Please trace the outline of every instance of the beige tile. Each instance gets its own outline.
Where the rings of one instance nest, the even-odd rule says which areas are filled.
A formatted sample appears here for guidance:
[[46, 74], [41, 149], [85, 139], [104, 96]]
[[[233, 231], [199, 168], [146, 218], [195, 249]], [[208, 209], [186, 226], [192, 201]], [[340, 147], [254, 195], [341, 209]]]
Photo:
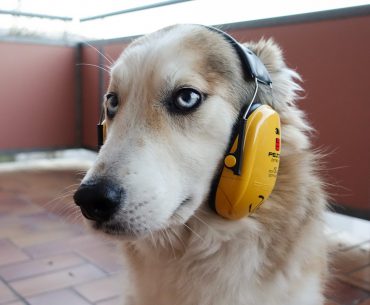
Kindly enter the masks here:
[[[362, 281], [362, 280], [352, 277], [351, 277], [348, 275], [340, 275], [336, 276], [337, 279], [344, 283], [351, 285], [351, 287], [355, 290], [360, 290], [365, 292], [365, 291], [369, 293], [370, 291], [370, 283]], [[338, 292], [339, 294], [339, 289]]]
[[21, 280], [10, 282], [10, 284], [16, 292], [24, 296], [30, 296], [64, 288], [84, 283], [93, 280], [104, 277], [105, 275], [102, 271], [91, 265], [85, 264], [77, 267], [65, 269], [65, 270]]
[[42, 228], [41, 227], [36, 229], [29, 226], [20, 219], [13, 219], [13, 225], [9, 226], [5, 228], [0, 228], [0, 239], [3, 238], [9, 239], [12, 243], [21, 248], [25, 247], [39, 244], [44, 243], [55, 240], [73, 236], [74, 232], [65, 227], [55, 228], [50, 228], [46, 227]]
[[[0, 226], [0, 238], [2, 235], [3, 230], [5, 230], [9, 228], [16, 228], [21, 226], [20, 222], [19, 221], [19, 216], [15, 214], [3, 213], [0, 212], [1, 217]], [[0, 207], [2, 203], [0, 198]], [[6, 236], [5, 234], [4, 236]]]
[[0, 275], [4, 280], [8, 281], [12, 281], [32, 276], [39, 275], [44, 273], [53, 272], [65, 268], [67, 268], [83, 264], [86, 261], [79, 256], [75, 254], [61, 254], [63, 255], [53, 256], [41, 259], [31, 260], [28, 261], [0, 267]]
[[24, 261], [29, 259], [29, 257], [18, 248], [14, 245], [8, 240], [4, 239], [0, 239], [0, 266], [13, 263], [16, 262]]
[[[119, 298], [114, 298], [112, 299], [111, 299], [103, 301], [96, 303], [98, 305], [122, 305], [123, 303], [123, 301]], [[329, 305], [331, 305], [330, 303]]]
[[355, 287], [350, 283], [345, 282], [341, 280], [333, 280], [328, 283], [325, 294], [327, 298], [341, 305], [349, 305], [356, 304], [364, 299], [368, 296], [367, 292], [362, 289]]
[[0, 304], [4, 304], [11, 301], [16, 300], [16, 296], [14, 294], [5, 284], [0, 281]]
[[12, 214], [16, 213], [18, 215], [26, 215], [41, 212], [44, 210], [42, 208], [38, 206], [33, 204], [25, 198], [19, 195], [3, 193], [1, 193], [0, 200], [1, 203], [0, 208], [0, 212], [3, 213], [7, 213]]
[[331, 274], [333, 275], [342, 274], [346, 274], [358, 269], [369, 264], [370, 264], [370, 251], [364, 248], [360, 247], [357, 247], [346, 250], [337, 250], [332, 251], [331, 256]]
[[105, 247], [109, 243], [96, 236], [89, 234], [78, 235], [72, 238], [49, 242], [37, 245], [30, 246], [24, 248], [24, 251], [32, 257], [37, 258], [53, 255], [60, 254], [87, 248], [91, 247], [92, 245], [98, 247]]
[[75, 236], [76, 230], [69, 227], [58, 218], [46, 212], [39, 213], [30, 215], [9, 215], [0, 220], [0, 238], [6, 238], [12, 241], [16, 245], [20, 247], [28, 246], [66, 237]]
[[72, 237], [76, 234], [74, 232], [69, 230], [66, 228], [62, 229], [46, 230], [39, 232], [33, 233], [32, 235], [26, 234], [22, 234], [12, 237], [12, 242], [21, 248], [34, 245], [43, 244], [47, 242], [64, 239], [67, 238]]
[[95, 302], [106, 299], [118, 296], [122, 293], [123, 285], [121, 277], [116, 275], [117, 276], [112, 276], [107, 278], [96, 280], [86, 284], [80, 285], [74, 288], [80, 294], [91, 302]]
[[42, 210], [39, 206], [31, 204], [31, 203], [17, 194], [12, 194], [4, 192], [0, 194], [1, 205], [0, 203], [0, 213], [17, 213], [17, 215], [23, 215], [38, 212]]
[[108, 244], [102, 248], [101, 246], [97, 247], [88, 247], [77, 251], [81, 256], [85, 258], [89, 261], [101, 268], [105, 271], [109, 273], [114, 273], [119, 272], [123, 270], [122, 262], [122, 254], [119, 250], [115, 245]]
[[362, 268], [357, 271], [350, 274], [350, 276], [358, 279], [368, 283], [370, 284], [370, 265], [369, 265], [366, 267]]
[[90, 305], [90, 303], [85, 300], [75, 292], [70, 289], [62, 290], [50, 292], [32, 297], [28, 298], [28, 302], [32, 305]]

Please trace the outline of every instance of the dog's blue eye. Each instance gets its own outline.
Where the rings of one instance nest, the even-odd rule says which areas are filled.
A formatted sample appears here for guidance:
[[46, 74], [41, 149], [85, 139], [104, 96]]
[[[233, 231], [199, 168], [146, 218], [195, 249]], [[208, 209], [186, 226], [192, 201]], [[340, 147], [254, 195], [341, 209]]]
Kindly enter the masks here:
[[173, 105], [176, 110], [181, 112], [182, 111], [187, 111], [195, 109], [201, 103], [202, 99], [202, 94], [200, 93], [196, 90], [192, 88], [182, 88], [176, 92], [173, 99]]
[[106, 96], [106, 104], [107, 114], [108, 118], [112, 119], [117, 111], [118, 110], [119, 102], [117, 94], [113, 93], [108, 93]]

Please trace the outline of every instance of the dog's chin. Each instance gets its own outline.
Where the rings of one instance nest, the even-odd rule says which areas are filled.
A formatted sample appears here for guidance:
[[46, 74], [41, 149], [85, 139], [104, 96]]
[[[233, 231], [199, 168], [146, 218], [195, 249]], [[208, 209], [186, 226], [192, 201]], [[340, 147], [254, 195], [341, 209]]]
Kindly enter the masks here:
[[90, 229], [97, 233], [100, 233], [104, 235], [115, 239], [124, 240], [135, 240], [150, 234], [150, 229], [136, 229], [129, 226], [122, 225], [121, 223], [111, 221], [105, 222], [98, 222], [86, 219], [84, 219]]
[[124, 221], [113, 218], [102, 222], [91, 220], [85, 217], [84, 217], [86, 225], [94, 231], [116, 239], [123, 240], [134, 240], [146, 237], [156, 232], [164, 229], [168, 227], [181, 226], [189, 219], [194, 212], [189, 207], [191, 201], [192, 201], [190, 197], [181, 202], [179, 206], [165, 222], [161, 224], [154, 225], [153, 227], [145, 226], [143, 224], [137, 223], [135, 226], [131, 223], [127, 223]]

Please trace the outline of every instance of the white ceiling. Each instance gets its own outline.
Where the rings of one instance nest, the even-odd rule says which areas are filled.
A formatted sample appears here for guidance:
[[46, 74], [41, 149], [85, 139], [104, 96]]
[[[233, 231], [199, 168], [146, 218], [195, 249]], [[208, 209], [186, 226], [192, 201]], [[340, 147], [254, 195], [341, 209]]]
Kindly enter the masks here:
[[[165, 26], [178, 23], [225, 24], [229, 23], [269, 18], [313, 12], [369, 4], [369, 0], [260, 0], [256, 1], [240, 0], [201, 0], [191, 1], [145, 10], [84, 22], [78, 21], [83, 18], [110, 13], [127, 9], [165, 1], [166, 0], [128, 0], [124, 1], [116, 0], [0, 0], [0, 10], [5, 10], [57, 16], [72, 17], [74, 22], [63, 22], [63, 31], [83, 36], [89, 38], [105, 39], [143, 34], [153, 31]], [[0, 20], [0, 29], [15, 23], [14, 19], [4, 18]], [[31, 22], [37, 23], [39, 18], [22, 18], [29, 19], [29, 23], [22, 21], [22, 28], [32, 28]], [[53, 31], [52, 26], [39, 24], [43, 30]], [[20, 22], [16, 25], [20, 28]]]
[[99, 15], [112, 12], [159, 2], [161, 1], [145, 0], [128, 0], [124, 1], [112, 0], [0, 0], [0, 10], [16, 10], [22, 12], [38, 14], [42, 14], [56, 16], [70, 17], [79, 19], [82, 18]]

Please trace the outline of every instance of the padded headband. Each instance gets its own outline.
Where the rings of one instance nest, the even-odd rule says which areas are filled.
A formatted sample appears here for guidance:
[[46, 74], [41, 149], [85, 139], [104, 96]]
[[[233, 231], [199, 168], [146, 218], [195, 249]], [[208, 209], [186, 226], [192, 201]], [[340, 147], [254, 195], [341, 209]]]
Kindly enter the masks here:
[[246, 77], [254, 79], [263, 84], [271, 86], [272, 82], [269, 74], [265, 66], [255, 53], [243, 45], [238, 42], [231, 36], [225, 32], [221, 30], [214, 27], [204, 26], [208, 29], [214, 32], [216, 32], [223, 36], [223, 37], [234, 49], [238, 55], [240, 60]]

